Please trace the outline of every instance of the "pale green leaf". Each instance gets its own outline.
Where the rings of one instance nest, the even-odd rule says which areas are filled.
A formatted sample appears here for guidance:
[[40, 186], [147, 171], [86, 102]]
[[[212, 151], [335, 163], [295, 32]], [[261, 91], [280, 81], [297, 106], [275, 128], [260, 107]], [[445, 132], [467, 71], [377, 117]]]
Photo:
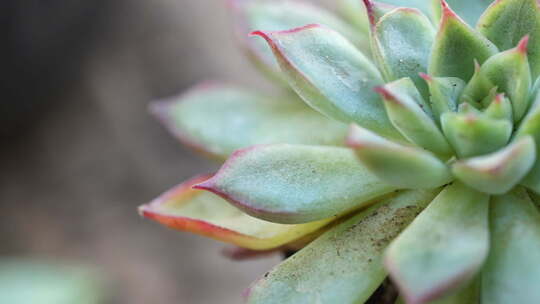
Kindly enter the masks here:
[[529, 171], [535, 162], [536, 156], [536, 149], [534, 141], [529, 135], [516, 141], [497, 152], [468, 159], [462, 159], [454, 163], [452, 167], [452, 172], [454, 176], [469, 186], [483, 192], [493, 194], [502, 194], [512, 189]]
[[446, 113], [442, 115], [441, 120], [442, 129], [452, 147], [459, 157], [469, 157], [491, 153], [505, 146], [508, 142], [512, 133], [513, 124], [507, 120], [494, 119], [481, 114], [477, 114], [472, 106], [464, 104], [466, 108], [470, 108], [471, 112], [453, 113]]
[[195, 187], [212, 191], [224, 197], [241, 209], [255, 217], [274, 222], [290, 224], [304, 223], [336, 216], [340, 214], [369, 204], [371, 200], [396, 189], [381, 181], [366, 168], [357, 158], [353, 150], [344, 148], [282, 144], [257, 146], [235, 152], [213, 178]]
[[331, 12], [307, 2], [288, 0], [231, 0], [229, 1], [238, 40], [241, 46], [248, 56], [254, 63], [258, 67], [266, 74], [274, 78], [280, 78], [278, 65], [272, 55], [271, 49], [263, 42], [258, 40], [249, 39], [248, 34], [253, 31], [259, 30], [272, 31], [277, 31], [286, 30], [314, 23], [323, 24], [339, 32], [352, 41], [369, 55], [369, 35], [367, 31], [363, 33], [358, 31], [353, 27], [349, 25]]
[[265, 38], [272, 48], [276, 57], [292, 88], [311, 106], [317, 110], [335, 119], [347, 122], [354, 122], [364, 127], [384, 135], [395, 138], [400, 138], [399, 134], [393, 127], [387, 117], [379, 96], [372, 89], [384, 83], [377, 69], [367, 58], [342, 36], [336, 32], [327, 28], [316, 25], [312, 25], [288, 31], [276, 32], [260, 32], [254, 33]]
[[212, 193], [191, 188], [193, 186], [207, 180], [212, 176], [199, 176], [179, 185], [168, 191], [150, 203], [140, 207], [139, 212], [145, 217], [156, 221], [172, 229], [194, 233], [245, 248], [257, 250], [266, 250], [276, 248], [297, 240], [316, 231], [327, 224], [332, 218], [319, 221], [296, 225], [285, 225], [265, 221], [249, 216], [230, 204], [224, 199]]
[[465, 23], [443, 2], [442, 16], [439, 28], [432, 51], [429, 68], [429, 74], [438, 77], [457, 77], [467, 82], [472, 76], [474, 72], [474, 60], [478, 60], [481, 64], [490, 57], [498, 52], [497, 47], [479, 33]]
[[347, 141], [349, 146], [353, 147], [361, 161], [372, 172], [382, 180], [398, 188], [404, 188], [417, 189], [438, 187], [450, 182], [452, 178], [449, 169], [445, 163], [429, 152], [418, 148], [400, 145], [389, 141], [371, 132], [353, 125], [351, 132]]
[[513, 48], [526, 35], [530, 35], [530, 44], [528, 50], [528, 55], [534, 79], [540, 74], [540, 8], [537, 0], [505, 0], [503, 1], [496, 1], [485, 13], [479, 21], [477, 26], [478, 30], [494, 43], [500, 50], [505, 50]]
[[413, 222], [410, 226], [391, 243], [385, 253], [384, 261], [391, 276], [398, 286], [403, 295], [409, 304], [422, 304], [439, 298], [458, 286], [462, 285], [472, 278], [482, 265], [487, 255], [489, 248], [488, 213], [489, 205], [487, 195], [480, 193], [459, 183], [455, 183], [446, 187], [424, 211]]
[[188, 145], [218, 158], [225, 159], [233, 152], [238, 149], [257, 144], [285, 143], [296, 144], [331, 145], [342, 146], [347, 133], [348, 126], [330, 119], [313, 110], [291, 96], [283, 96], [279, 98], [271, 98], [264, 95], [226, 85], [216, 84], [200, 85], [180, 96], [157, 102], [152, 105], [152, 110], [162, 121], [171, 133]]
[[396, 195], [334, 227], [312, 243], [276, 267], [253, 285], [247, 292], [247, 302], [255, 304], [305, 304], [364, 303], [377, 288], [387, 275], [382, 264], [381, 254], [386, 246], [433, 198], [437, 194], [435, 190], [423, 191], [418, 190], [402, 192]]
[[440, 156], [448, 158], [453, 152], [446, 139], [432, 117], [432, 113], [430, 107], [421, 97], [413, 82], [408, 78], [403, 78], [376, 89], [382, 96], [388, 117], [396, 129], [400, 131], [403, 136], [413, 143]]
[[373, 28], [372, 39], [372, 50], [384, 77], [387, 82], [396, 80], [405, 77], [412, 79], [424, 98], [429, 98], [428, 89], [426, 84], [419, 75], [420, 72], [427, 72], [429, 58], [435, 34], [435, 30], [429, 19], [418, 11], [413, 9], [403, 8], [398, 8], [383, 16], [376, 24]]
[[520, 303], [540, 303], [540, 290], [538, 283], [540, 279], [540, 232], [540, 215], [525, 191], [520, 187], [502, 196], [497, 196], [492, 199], [490, 214], [491, 247], [489, 256], [483, 269], [482, 280], [482, 303], [497, 304]]

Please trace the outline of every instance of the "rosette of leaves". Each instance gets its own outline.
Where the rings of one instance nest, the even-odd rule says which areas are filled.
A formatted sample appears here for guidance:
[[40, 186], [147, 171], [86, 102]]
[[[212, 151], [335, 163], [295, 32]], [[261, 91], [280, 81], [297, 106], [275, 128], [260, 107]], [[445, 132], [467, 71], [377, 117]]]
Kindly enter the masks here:
[[216, 158], [228, 159], [215, 175], [198, 177], [173, 189], [140, 210], [143, 215], [175, 229], [192, 232], [241, 246], [249, 254], [287, 248], [302, 249], [256, 281], [245, 293], [247, 303], [366, 303], [388, 275], [399, 290], [399, 303], [540, 303], [540, 216], [538, 207], [540, 188], [540, 159], [536, 158], [540, 134], [540, 101], [537, 82], [540, 71], [540, 9], [537, 0], [389, 1], [342, 1], [343, 19], [307, 3], [292, 1], [237, 0], [230, 3], [235, 18], [237, 38], [248, 56], [270, 78], [286, 88], [282, 96], [269, 96], [223, 84], [205, 84], [181, 96], [156, 103], [152, 109], [175, 135], [185, 143]]

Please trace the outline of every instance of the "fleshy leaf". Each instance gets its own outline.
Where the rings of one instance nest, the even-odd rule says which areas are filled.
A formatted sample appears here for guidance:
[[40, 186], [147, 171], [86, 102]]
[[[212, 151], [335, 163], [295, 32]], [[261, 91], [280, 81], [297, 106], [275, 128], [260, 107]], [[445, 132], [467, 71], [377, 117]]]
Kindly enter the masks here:
[[[494, 0], [447, 0], [446, 2], [451, 6], [456, 13], [466, 21], [469, 25], [474, 26], [482, 14], [486, 9]], [[436, 20], [439, 20], [441, 15], [441, 0], [431, 0], [433, 3], [433, 9]], [[430, 0], [426, 0], [427, 3]]]
[[419, 74], [426, 82], [429, 88], [431, 108], [432, 108], [434, 118], [438, 124], [440, 121], [440, 116], [445, 113], [457, 111], [457, 107], [459, 103], [459, 98], [465, 86], [465, 82], [459, 78], [451, 77], [432, 77], [426, 74]]
[[367, 0], [363, 0], [364, 5], [367, 16], [371, 27], [375, 27], [381, 17], [388, 13], [397, 8], [397, 7], [391, 4], [386, 3], [379, 1]]
[[407, 78], [403, 78], [376, 89], [381, 95], [383, 99], [387, 114], [394, 127], [400, 131], [403, 136], [413, 143], [438, 155], [445, 157], [449, 156], [453, 153], [452, 149], [436, 124], [432, 118], [431, 110], [422, 98], [411, 80]]
[[[485, 115], [477, 114], [473, 112], [464, 113], [446, 113], [442, 115], [441, 120], [442, 129], [452, 147], [453, 147], [459, 157], [470, 157], [485, 154], [496, 151], [506, 145], [511, 135], [513, 126], [510, 121], [490, 118]], [[471, 109], [473, 107], [468, 105]]]
[[480, 72], [483, 78], [489, 80], [493, 87], [498, 87], [500, 91], [505, 92], [508, 96], [512, 103], [514, 121], [520, 121], [529, 106], [529, 93], [531, 85], [531, 76], [526, 52], [529, 39], [527, 35], [524, 39], [522, 39], [516, 48], [502, 52], [488, 59], [481, 67]]
[[435, 190], [423, 191], [418, 190], [402, 192], [396, 195], [338, 225], [327, 232], [308, 246], [279, 265], [254, 284], [247, 292], [248, 303], [265, 304], [269, 303], [292, 304], [331, 303], [364, 303], [377, 288], [387, 275], [382, 264], [381, 254], [388, 242], [396, 236], [433, 198], [437, 194]]
[[[514, 137], [519, 138], [526, 136], [532, 136], [536, 142], [537, 151], [540, 151], [540, 146], [538, 145], [540, 142], [540, 97], [535, 95], [536, 99], [530, 109], [528, 113], [522, 121], [520, 126]], [[537, 158], [533, 167], [530, 172], [525, 178], [522, 182], [523, 185], [539, 194], [540, 192], [540, 159]]]
[[369, 19], [366, 12], [364, 5], [358, 0], [337, 0], [337, 9], [339, 14], [347, 21], [354, 26], [355, 29], [360, 32], [367, 37], [369, 36]]
[[363, 164], [377, 176], [382, 180], [398, 188], [408, 188], [413, 189], [432, 188], [441, 186], [451, 181], [452, 177], [448, 167], [440, 160], [435, 156], [429, 152], [418, 148], [400, 145], [387, 140], [371, 132], [353, 125], [347, 142], [356, 152]]
[[272, 98], [246, 90], [219, 84], [206, 84], [197, 86], [186, 94], [153, 104], [152, 110], [163, 122], [172, 133], [187, 145], [219, 158], [225, 159], [233, 152], [238, 149], [257, 144], [285, 143], [298, 144], [329, 145], [341, 146], [346, 136], [348, 126], [330, 119], [313, 110], [291, 96], [280, 98]]
[[273, 223], [257, 219], [246, 214], [231, 205], [224, 199], [206, 191], [192, 189], [192, 186], [208, 180], [211, 176], [201, 176], [188, 181], [168, 191], [152, 202], [139, 208], [141, 214], [170, 228], [193, 233], [201, 235], [249, 249], [264, 250], [276, 248], [299, 239], [308, 234], [312, 233], [327, 224], [331, 219], [297, 225], [286, 225]]
[[[474, 63], [474, 71], [473, 75], [470, 80], [465, 87], [462, 94], [462, 100], [468, 102], [478, 104], [490, 91], [494, 89], [493, 83], [488, 79], [487, 79], [485, 74], [480, 73], [481, 67], [479, 63], [476, 60]], [[496, 93], [497, 88], [495, 88]]]
[[279, 68], [272, 55], [270, 48], [264, 43], [258, 40], [249, 39], [248, 34], [253, 31], [258, 30], [277, 31], [286, 30], [314, 23], [323, 24], [339, 32], [355, 43], [364, 51], [369, 54], [368, 32], [359, 32], [341, 20], [336, 16], [330, 12], [307, 2], [290, 0], [229, 0], [232, 13], [236, 28], [236, 34], [241, 46], [248, 56], [254, 63], [258, 67], [266, 74], [274, 78], [280, 78]]
[[540, 289], [537, 284], [540, 280], [540, 232], [540, 215], [525, 191], [517, 188], [510, 193], [494, 197], [491, 204], [490, 213], [491, 249], [486, 264], [483, 269], [481, 298], [483, 303], [497, 304], [518, 303], [540, 303]]
[[393, 81], [404, 77], [408, 77], [413, 80], [423, 97], [427, 99], [429, 95], [427, 85], [418, 74], [421, 72], [427, 72], [428, 62], [435, 34], [435, 30], [429, 19], [417, 10], [406, 8], [398, 8], [383, 16], [372, 29], [372, 50], [384, 77], [387, 82]]
[[529, 135], [518, 140], [501, 150], [491, 154], [460, 160], [453, 164], [452, 169], [454, 176], [469, 186], [483, 192], [493, 194], [502, 194], [512, 189], [529, 171], [533, 165], [536, 158], [536, 149], [534, 141]]
[[369, 204], [371, 200], [396, 189], [379, 180], [357, 159], [353, 150], [333, 147], [290, 145], [275, 145], [257, 146], [235, 152], [212, 179], [196, 186], [197, 188], [209, 190], [222, 196], [247, 213], [259, 218], [274, 222], [290, 224], [309, 222], [332, 217]]
[[469, 80], [473, 74], [474, 70], [474, 62], [475, 58], [481, 64], [490, 57], [498, 52], [497, 48], [488, 40], [469, 26], [456, 15], [449, 7], [447, 3], [443, 0], [442, 15], [438, 33], [436, 37], [432, 51], [429, 68], [429, 74], [438, 77], [457, 77], [465, 81]]
[[443, 190], [428, 207], [425, 211], [418, 216], [409, 227], [392, 242], [385, 253], [384, 261], [390, 274], [409, 304], [421, 304], [437, 299], [472, 278], [482, 265], [487, 255], [489, 248], [488, 215], [489, 204], [487, 195], [480, 193], [459, 183], [454, 183]]
[[[430, 304], [477, 304], [481, 302], [479, 302], [480, 288], [480, 279], [473, 279], [471, 283], [464, 287], [458, 289], [445, 296], [440, 299], [427, 302]], [[395, 304], [407, 304], [401, 296]]]
[[512, 106], [510, 100], [506, 98], [504, 94], [497, 94], [489, 104], [484, 113], [489, 117], [495, 119], [504, 119], [509, 121], [513, 121], [513, 111]]
[[531, 66], [531, 69], [534, 79], [540, 74], [540, 8], [537, 0], [505, 0], [503, 1], [495, 1], [486, 11], [478, 23], [477, 28], [483, 34], [497, 46], [501, 50], [505, 50], [513, 48], [524, 36], [529, 35], [531, 40], [528, 50], [528, 55]]
[[291, 86], [308, 104], [320, 112], [338, 120], [357, 123], [362, 126], [381, 134], [394, 138], [400, 138], [399, 134], [393, 127], [387, 117], [383, 106], [378, 95], [373, 91], [374, 87], [384, 83], [377, 69], [367, 58], [342, 36], [336, 32], [327, 28], [316, 25], [310, 25], [305, 27], [281, 32], [254, 32], [268, 41]]

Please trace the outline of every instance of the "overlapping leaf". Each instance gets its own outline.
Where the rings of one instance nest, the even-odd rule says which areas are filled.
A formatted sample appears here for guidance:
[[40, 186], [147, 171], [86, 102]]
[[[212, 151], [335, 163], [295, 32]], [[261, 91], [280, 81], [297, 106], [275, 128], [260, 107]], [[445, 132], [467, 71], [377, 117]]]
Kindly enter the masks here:
[[281, 97], [270, 98], [264, 95], [222, 84], [203, 84], [180, 96], [153, 104], [152, 109], [170, 131], [184, 143], [215, 157], [225, 159], [235, 150], [257, 144], [285, 143], [298, 144], [329, 145], [343, 145], [347, 130], [347, 125], [332, 120], [312, 110], [294, 97], [285, 95]]
[[303, 223], [332, 217], [368, 204], [375, 198], [395, 190], [395, 188], [383, 182], [371, 173], [356, 157], [352, 150], [343, 148], [294, 145], [275, 145], [257, 146], [235, 152], [213, 178], [196, 187], [214, 192], [222, 196], [241, 209], [255, 217], [279, 223]]
[[265, 250], [279, 247], [314, 232], [328, 223], [331, 219], [298, 225], [285, 225], [268, 222], [249, 216], [231, 205], [221, 197], [205, 191], [193, 189], [191, 187], [207, 180], [212, 176], [201, 176], [188, 181], [168, 191], [151, 203], [140, 207], [140, 213], [147, 218], [152, 219], [170, 228], [194, 233], [246, 248], [260, 250]]
[[431, 200], [437, 194], [436, 190], [425, 191], [415, 190], [401, 193], [378, 204], [340, 224], [328, 231], [315, 241], [265, 275], [247, 291], [247, 302], [260, 304], [277, 303], [283, 304], [342, 303], [364, 303], [377, 288], [387, 275], [382, 264], [381, 254], [388, 242], [396, 236]]

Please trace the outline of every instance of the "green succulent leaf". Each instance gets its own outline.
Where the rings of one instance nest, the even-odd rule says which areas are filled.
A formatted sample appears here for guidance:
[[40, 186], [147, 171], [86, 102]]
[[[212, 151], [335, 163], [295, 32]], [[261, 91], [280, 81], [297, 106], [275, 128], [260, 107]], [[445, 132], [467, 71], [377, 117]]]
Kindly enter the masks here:
[[515, 303], [540, 303], [540, 289], [538, 285], [540, 278], [540, 228], [540, 214], [526, 193], [522, 188], [516, 188], [510, 193], [500, 196], [493, 197], [490, 210], [491, 247], [489, 256], [483, 270], [482, 279], [482, 303], [498, 304]]
[[150, 203], [139, 207], [140, 214], [172, 229], [190, 232], [232, 244], [244, 248], [256, 250], [265, 250], [277, 248], [299, 239], [319, 229], [329, 223], [334, 218], [297, 225], [288, 225], [278, 224], [257, 219], [248, 215], [231, 205], [224, 199], [212, 193], [191, 188], [195, 185], [207, 180], [212, 176], [199, 176], [185, 182], [168, 191]]
[[366, 12], [365, 8], [361, 1], [357, 0], [337, 0], [337, 10], [340, 15], [347, 21], [354, 26], [355, 30], [362, 32], [365, 36], [369, 36], [369, 19]]
[[494, 119], [481, 114], [477, 114], [472, 106], [463, 104], [468, 106], [460, 108], [470, 108], [472, 112], [458, 113], [446, 113], [442, 115], [441, 120], [442, 129], [452, 147], [460, 158], [482, 155], [496, 151], [505, 146], [509, 141], [513, 127], [512, 123], [506, 120]]
[[501, 50], [507, 50], [513, 48], [524, 36], [529, 35], [531, 40], [528, 50], [528, 55], [534, 79], [540, 74], [540, 8], [537, 0], [505, 0], [503, 1], [495, 1], [486, 11], [479, 21], [477, 26], [478, 30], [497, 46]]
[[482, 66], [480, 70], [481, 77], [488, 80], [492, 85], [492, 87], [498, 87], [501, 91], [506, 92], [512, 103], [513, 113], [513, 117], [515, 121], [521, 120], [529, 105], [529, 93], [531, 85], [531, 77], [529, 65], [526, 52], [529, 38], [525, 37], [520, 42], [516, 48], [502, 52], [488, 59]]
[[534, 141], [529, 135], [518, 140], [501, 150], [490, 154], [467, 159], [459, 160], [453, 164], [452, 169], [454, 176], [469, 186], [480, 191], [491, 194], [502, 194], [512, 189], [529, 171], [535, 162], [536, 156], [536, 149]]
[[384, 260], [391, 276], [409, 304], [422, 304], [439, 298], [454, 288], [470, 280], [482, 265], [487, 255], [489, 248], [488, 215], [489, 204], [488, 196], [467, 187], [459, 183], [454, 183], [443, 190], [435, 199], [389, 246], [385, 253]]
[[441, 186], [451, 181], [452, 177], [448, 167], [439, 159], [429, 152], [418, 148], [400, 145], [387, 140], [367, 130], [353, 126], [347, 142], [356, 152], [363, 164], [372, 172], [382, 180], [398, 188], [413, 189], [432, 188]]
[[381, 95], [383, 99], [387, 114], [394, 127], [400, 131], [402, 135], [411, 142], [440, 156], [447, 157], [453, 154], [452, 149], [442, 133], [432, 118], [432, 113], [430, 107], [423, 99], [411, 80], [408, 78], [403, 78], [376, 89]]
[[422, 73], [420, 75], [428, 85], [430, 97], [429, 99], [436, 123], [440, 123], [440, 116], [445, 113], [450, 112], [456, 112], [459, 102], [459, 98], [466, 84], [463, 80], [453, 77], [433, 77]]
[[[460, 17], [464, 19], [470, 26], [474, 26], [482, 14], [494, 0], [446, 0], [446, 1]], [[436, 20], [439, 20], [441, 16], [441, 0], [431, 0], [433, 4], [433, 12]], [[430, 0], [425, 0], [427, 2]]]
[[495, 119], [503, 119], [512, 122], [513, 120], [513, 112], [512, 105], [509, 99], [503, 94], [496, 94], [493, 98], [489, 103], [488, 107], [486, 108], [484, 112], [486, 116]]
[[[479, 297], [480, 293], [480, 279], [473, 279], [470, 283], [463, 287], [453, 291], [449, 294], [437, 300], [429, 301], [428, 304], [476, 304], [480, 303]], [[406, 303], [403, 297], [400, 297], [396, 303], [397, 304], [406, 304]]]
[[323, 24], [339, 32], [352, 41], [365, 52], [369, 55], [369, 35], [367, 31], [362, 34], [330, 12], [307, 2], [288, 0], [229, 0], [235, 23], [237, 38], [241, 46], [248, 56], [261, 71], [270, 76], [282, 80], [279, 71], [278, 65], [272, 55], [271, 49], [263, 42], [259, 40], [248, 39], [248, 34], [253, 31], [258, 30], [277, 31], [286, 30], [314, 23]]
[[394, 5], [386, 3], [379, 1], [367, 0], [363, 0], [364, 5], [367, 16], [371, 27], [375, 27], [381, 18], [386, 14], [392, 11], [398, 7]]
[[[515, 137], [520, 138], [530, 136], [534, 138], [536, 145], [537, 151], [540, 151], [540, 146], [537, 144], [540, 143], [540, 99], [538, 95], [535, 95], [536, 99], [530, 109], [527, 115], [522, 121], [519, 128], [516, 133]], [[525, 178], [521, 183], [523, 185], [539, 194], [540, 192], [540, 159], [537, 158], [533, 167]]]
[[268, 304], [306, 304], [319, 303], [323, 304], [340, 303], [364, 303], [377, 288], [386, 276], [381, 257], [382, 252], [390, 240], [394, 238], [433, 198], [438, 191], [433, 190], [425, 191], [418, 190], [402, 192], [393, 197], [385, 199], [380, 203], [336, 226], [296, 254], [283, 262], [254, 284], [247, 292], [247, 303]]
[[387, 117], [379, 97], [373, 90], [374, 86], [382, 85], [383, 81], [377, 69], [367, 58], [342, 36], [336, 32], [327, 28], [316, 25], [310, 25], [305, 27], [287, 31], [275, 32], [255, 32], [254, 34], [262, 36], [270, 44], [276, 57], [292, 88], [311, 106], [322, 113], [340, 121], [357, 123], [366, 128], [393, 138], [400, 138], [399, 133], [393, 127]]
[[288, 224], [304, 223], [327, 218], [370, 204], [371, 200], [396, 189], [381, 181], [374, 175], [357, 159], [353, 150], [349, 149], [333, 147], [293, 145], [282, 144], [257, 146], [235, 152], [212, 179], [196, 186], [196, 188], [208, 190], [220, 195], [247, 213], [255, 217], [274, 222]]
[[453, 12], [445, 1], [442, 1], [443, 5], [440, 26], [433, 47], [429, 67], [429, 74], [438, 77], [457, 77], [467, 82], [472, 76], [474, 72], [474, 59], [482, 63], [490, 57], [498, 52], [498, 48], [494, 45], [482, 35], [469, 26], [463, 21]]
[[486, 98], [486, 94], [490, 94], [494, 90], [496, 94], [498, 88], [495, 88], [493, 83], [487, 78], [485, 73], [481, 73], [481, 66], [475, 59], [474, 64], [474, 72], [472, 77], [465, 87], [462, 93], [462, 101], [471, 103], [478, 104], [484, 99]]
[[347, 133], [348, 126], [330, 119], [313, 110], [291, 96], [285, 96], [281, 98], [273, 98], [231, 86], [219, 84], [204, 84], [196, 87], [180, 96], [157, 102], [152, 105], [152, 110], [162, 121], [171, 132], [185, 144], [205, 153], [224, 160], [235, 150], [257, 144], [285, 143], [296, 144], [330, 145], [342, 146]]
[[386, 81], [393, 81], [404, 77], [408, 77], [413, 80], [423, 97], [427, 99], [429, 95], [427, 85], [418, 74], [421, 72], [427, 72], [428, 64], [428, 60], [435, 35], [435, 30], [429, 19], [418, 10], [406, 8], [398, 8], [388, 13], [381, 18], [372, 29], [372, 50], [384, 77]]

